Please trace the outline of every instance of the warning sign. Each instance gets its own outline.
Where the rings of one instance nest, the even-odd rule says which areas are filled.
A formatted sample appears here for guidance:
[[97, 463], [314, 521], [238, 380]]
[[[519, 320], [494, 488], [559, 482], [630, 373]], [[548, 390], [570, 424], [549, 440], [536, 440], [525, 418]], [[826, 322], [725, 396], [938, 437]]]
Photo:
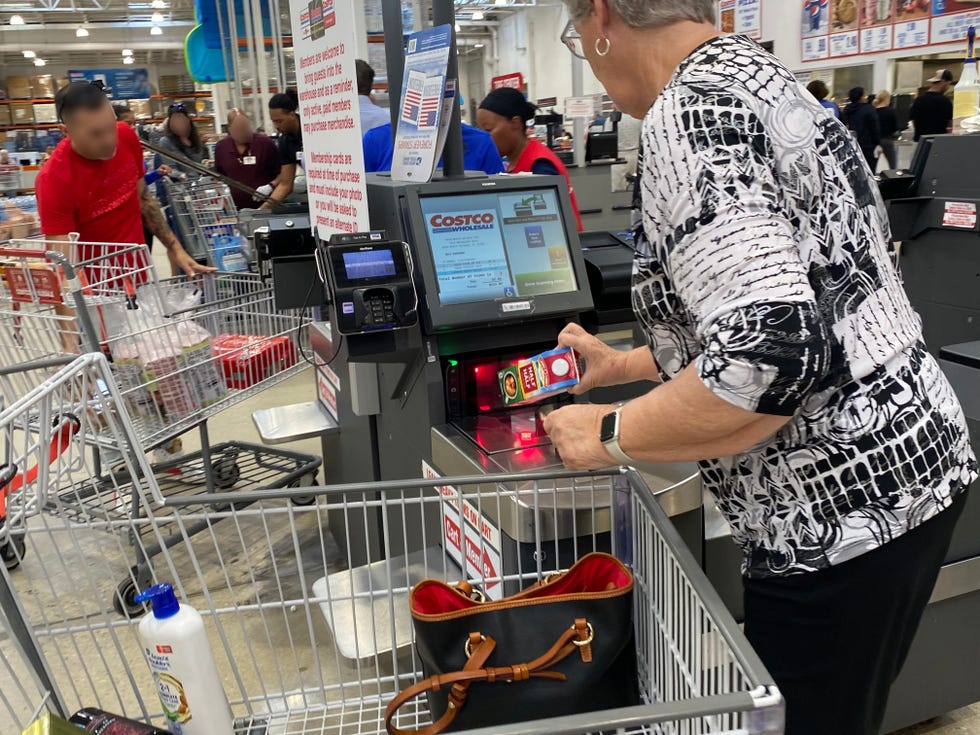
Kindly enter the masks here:
[[[442, 526], [445, 549], [463, 570], [467, 578], [477, 582], [488, 599], [497, 600], [503, 597], [503, 589], [499, 579], [502, 574], [500, 532], [475, 505], [460, 494], [457, 488], [447, 485], [437, 487], [443, 498]], [[439, 478], [439, 473], [427, 463], [422, 461], [423, 478]]]
[[953, 227], [969, 229], [975, 229], [977, 224], [977, 207], [975, 203], [959, 202], [946, 202], [942, 225], [945, 227]]

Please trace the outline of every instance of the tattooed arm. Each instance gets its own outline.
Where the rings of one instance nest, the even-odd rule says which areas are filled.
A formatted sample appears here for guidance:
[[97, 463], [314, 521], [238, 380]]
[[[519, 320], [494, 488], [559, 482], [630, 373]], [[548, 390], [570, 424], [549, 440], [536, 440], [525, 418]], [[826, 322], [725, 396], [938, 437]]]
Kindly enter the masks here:
[[141, 177], [137, 181], [142, 219], [145, 228], [164, 244], [175, 272], [181, 270], [189, 276], [204, 272], [215, 271], [212, 267], [200, 265], [188, 254], [167, 224], [166, 220], [157, 200], [151, 193]]

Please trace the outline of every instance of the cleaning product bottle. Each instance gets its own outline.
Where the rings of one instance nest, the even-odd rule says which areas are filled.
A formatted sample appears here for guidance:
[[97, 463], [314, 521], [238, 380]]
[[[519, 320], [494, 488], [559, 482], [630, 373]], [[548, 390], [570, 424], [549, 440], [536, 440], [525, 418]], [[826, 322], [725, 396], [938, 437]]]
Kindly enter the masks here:
[[84, 731], [98, 735], [167, 735], [166, 731], [135, 721], [95, 708], [83, 708], [70, 717], [68, 722], [81, 727]]
[[170, 731], [174, 735], [233, 735], [233, 723], [228, 702], [222, 687], [201, 615], [193, 608], [179, 603], [170, 583], [162, 583], [136, 594], [136, 602], [152, 602], [152, 613], [139, 623], [139, 635], [155, 681]]

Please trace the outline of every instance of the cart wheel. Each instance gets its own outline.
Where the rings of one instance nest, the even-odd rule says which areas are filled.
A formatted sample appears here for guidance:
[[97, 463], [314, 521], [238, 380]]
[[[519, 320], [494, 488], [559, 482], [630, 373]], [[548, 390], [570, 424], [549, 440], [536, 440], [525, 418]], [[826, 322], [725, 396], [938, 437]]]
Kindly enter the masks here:
[[136, 602], [135, 597], [139, 590], [138, 586], [131, 577], [127, 577], [118, 584], [113, 600], [113, 606], [116, 612], [124, 617], [133, 618], [140, 617], [146, 613], [146, 609], [142, 603]]
[[218, 459], [211, 463], [211, 468], [212, 476], [216, 487], [223, 490], [232, 488], [240, 479], [240, 468], [234, 457], [225, 456]]
[[[287, 487], [295, 488], [298, 487], [309, 487], [317, 484], [317, 476], [315, 472], [311, 474], [293, 481]], [[290, 498], [290, 502], [295, 506], [303, 507], [313, 505], [316, 501], [316, 496], [310, 495]]]
[[9, 541], [0, 546], [0, 555], [7, 570], [14, 570], [19, 566], [26, 552], [26, 545], [22, 536], [12, 536]]

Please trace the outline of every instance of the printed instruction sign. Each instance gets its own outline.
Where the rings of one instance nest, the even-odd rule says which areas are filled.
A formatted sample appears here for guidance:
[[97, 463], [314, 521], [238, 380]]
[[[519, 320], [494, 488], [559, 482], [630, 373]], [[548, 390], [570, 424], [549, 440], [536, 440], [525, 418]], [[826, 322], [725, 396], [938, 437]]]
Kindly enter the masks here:
[[[478, 583], [488, 600], [498, 600], [503, 598], [503, 586], [499, 580], [502, 575], [501, 538], [499, 529], [453, 486], [445, 485], [437, 488], [443, 499], [442, 520], [444, 548], [464, 572], [467, 579]], [[435, 469], [423, 460], [422, 465], [423, 477], [428, 479], [441, 477]]]
[[968, 229], [975, 229], [977, 224], [977, 204], [966, 202], [945, 202], [944, 215], [942, 223], [943, 227], [952, 227]]
[[412, 34], [409, 38], [406, 52], [399, 117], [395, 140], [391, 174], [393, 180], [400, 181], [425, 182], [431, 179], [438, 157], [438, 146], [448, 59], [452, 35], [452, 28], [446, 24]]
[[289, 0], [293, 29], [301, 29], [294, 36], [296, 64], [304, 147], [304, 167], [307, 179], [310, 214], [315, 232], [324, 240], [334, 233], [366, 231], [369, 224], [356, 78], [354, 49], [350, 41], [354, 26], [353, 0], [336, 0], [314, 3], [303, 0]]

